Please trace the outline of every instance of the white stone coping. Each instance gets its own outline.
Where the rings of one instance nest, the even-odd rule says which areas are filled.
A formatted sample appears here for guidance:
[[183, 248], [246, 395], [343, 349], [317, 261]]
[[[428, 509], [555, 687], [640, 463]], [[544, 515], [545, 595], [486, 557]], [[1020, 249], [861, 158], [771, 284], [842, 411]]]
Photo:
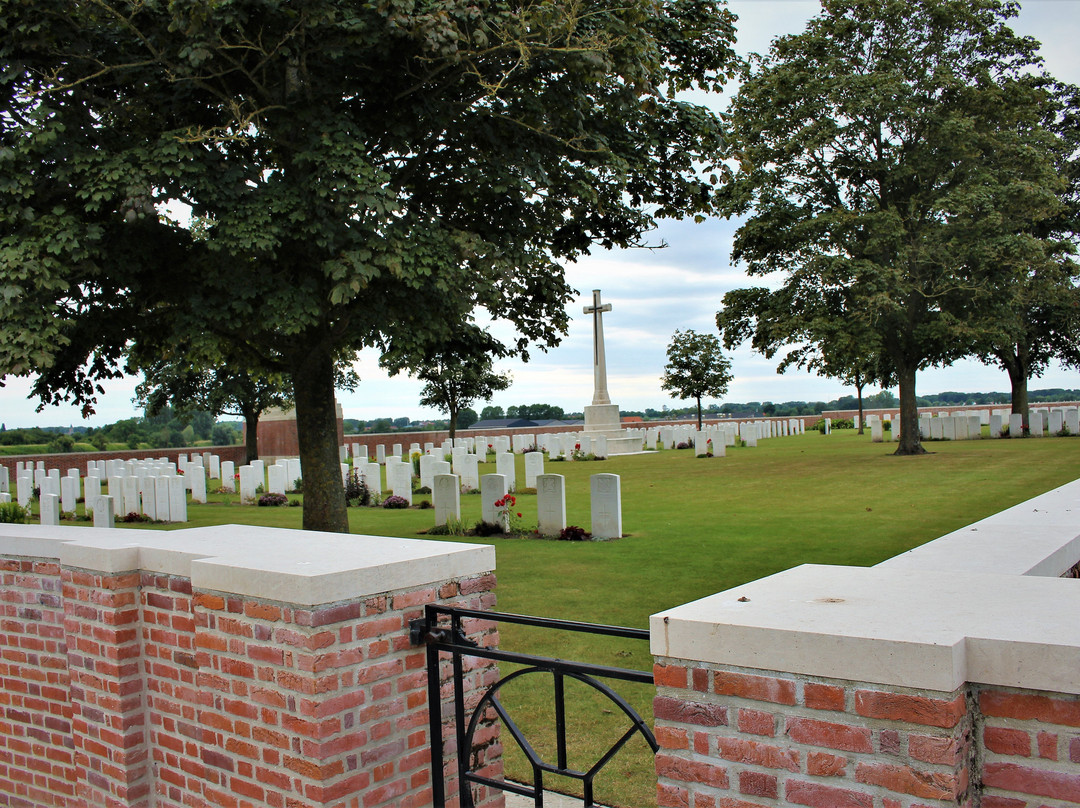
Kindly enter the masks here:
[[0, 555], [54, 559], [67, 566], [108, 573], [136, 570], [189, 577], [194, 588], [235, 594], [307, 606], [339, 602], [494, 571], [496, 554], [491, 546], [450, 542], [316, 532], [241, 525], [227, 525], [171, 531], [146, 531], [81, 527], [0, 524]]
[[1058, 577], [1080, 560], [1080, 480], [1064, 485], [894, 557], [878, 565], [892, 570], [925, 569]]
[[1080, 694], [1080, 580], [908, 569], [805, 565], [651, 616], [651, 650], [655, 656], [812, 676], [949, 692], [968, 682]]

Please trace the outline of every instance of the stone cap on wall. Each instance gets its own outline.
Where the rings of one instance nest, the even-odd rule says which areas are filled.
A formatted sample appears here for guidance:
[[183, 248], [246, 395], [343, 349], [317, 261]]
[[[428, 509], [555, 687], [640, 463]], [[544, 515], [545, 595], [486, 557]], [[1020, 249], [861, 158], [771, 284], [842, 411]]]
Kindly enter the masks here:
[[331, 603], [447, 580], [481, 574], [496, 569], [494, 548], [486, 545], [307, 531], [240, 525], [227, 525], [169, 531], [155, 531], [58, 526], [0, 524], [0, 555], [55, 559], [66, 566], [107, 573], [137, 570], [189, 577], [195, 589], [223, 592], [308, 606]]
[[969, 682], [1080, 694], [1080, 580], [928, 570], [805, 565], [651, 616], [651, 651], [656, 656], [781, 672], [949, 692]]

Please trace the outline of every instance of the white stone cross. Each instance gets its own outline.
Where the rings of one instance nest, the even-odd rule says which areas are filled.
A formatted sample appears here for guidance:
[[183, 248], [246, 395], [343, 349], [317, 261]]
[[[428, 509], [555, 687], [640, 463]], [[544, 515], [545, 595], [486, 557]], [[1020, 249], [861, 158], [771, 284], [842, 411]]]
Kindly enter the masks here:
[[607, 388], [606, 367], [606, 362], [603, 335], [602, 313], [611, 311], [612, 306], [608, 304], [601, 305], [600, 298], [600, 290], [593, 290], [593, 305], [584, 307], [583, 312], [593, 315], [594, 349], [594, 393], [592, 404], [596, 405], [611, 404]]

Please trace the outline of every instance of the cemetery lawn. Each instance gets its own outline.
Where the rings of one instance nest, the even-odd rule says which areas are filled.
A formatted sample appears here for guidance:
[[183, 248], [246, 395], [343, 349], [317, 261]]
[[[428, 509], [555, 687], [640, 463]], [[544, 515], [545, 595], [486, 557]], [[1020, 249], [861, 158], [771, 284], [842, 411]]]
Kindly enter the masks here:
[[[728, 448], [725, 458], [697, 459], [691, 451], [661, 451], [594, 462], [546, 462], [545, 472], [567, 475], [567, 522], [589, 528], [588, 476], [602, 471], [621, 474], [624, 538], [614, 541], [577, 543], [535, 538], [429, 538], [484, 543], [496, 546], [499, 610], [645, 628], [649, 615], [804, 563], [869, 566], [1080, 476], [1080, 437], [925, 443], [930, 455], [893, 457], [894, 444], [874, 444], [853, 430], [837, 430], [827, 437], [814, 432], [794, 437], [762, 440], [757, 448]], [[648, 670], [653, 662], [647, 644], [504, 625], [501, 644], [504, 649]], [[614, 759], [597, 781], [597, 799], [607, 805], [656, 806], [655, 781], [646, 745], [636, 739]], [[299, 529], [302, 509], [241, 507], [214, 494], [209, 505], [189, 507], [189, 526], [239, 522]], [[574, 735], [570, 762], [587, 767], [626, 727], [610, 704], [599, 702], [600, 718], [572, 715], [567, 719]], [[348, 512], [353, 533], [414, 538], [434, 523], [434, 510], [356, 509]], [[550, 678], [545, 689], [534, 681], [519, 693], [504, 692], [504, 701], [523, 724], [549, 716]], [[617, 689], [651, 721], [651, 687], [618, 685]], [[504, 739], [508, 771], [526, 781], [531, 778], [508, 736]], [[523, 492], [517, 500], [525, 525], [536, 524], [535, 496]], [[468, 526], [479, 520], [480, 496], [462, 496], [462, 514]], [[523, 461], [518, 457], [518, 485], [524, 485]], [[549, 787], [571, 791], [575, 783], [553, 783]], [[481, 474], [494, 472], [494, 462], [481, 465]], [[583, 702], [593, 701], [591, 693], [581, 693]], [[535, 745], [550, 750], [550, 739]]]

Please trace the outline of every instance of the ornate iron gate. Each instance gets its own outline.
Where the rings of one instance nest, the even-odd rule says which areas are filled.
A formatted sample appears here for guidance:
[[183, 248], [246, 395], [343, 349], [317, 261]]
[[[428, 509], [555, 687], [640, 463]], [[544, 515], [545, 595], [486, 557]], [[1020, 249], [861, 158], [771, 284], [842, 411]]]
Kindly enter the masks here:
[[[412, 643], [427, 645], [428, 691], [434, 807], [443, 808], [446, 803], [444, 772], [440, 653], [450, 654], [452, 663], [453, 697], [460, 807], [474, 808], [471, 784], [478, 784], [533, 798], [536, 808], [543, 808], [544, 773], [581, 780], [586, 808], [593, 806], [593, 779], [634, 735], [640, 733], [655, 754], [658, 746], [650, 728], [628, 702], [600, 679], [608, 679], [653, 684], [652, 672], [590, 664], [479, 647], [465, 635], [462, 619], [515, 623], [543, 628], [644, 640], [650, 638], [647, 630], [440, 606], [427, 605], [424, 617], [409, 625]], [[629, 720], [629, 729], [587, 771], [569, 768], [567, 756], [565, 683], [568, 678], [589, 685], [616, 705]], [[531, 675], [551, 675], [554, 680], [556, 761], [544, 761], [499, 701], [499, 690], [510, 682]], [[530, 786], [486, 777], [471, 768], [473, 740], [478, 724], [487, 709], [491, 708], [532, 765], [534, 783]], [[463, 657], [475, 657], [524, 665], [488, 687], [470, 715], [466, 715]]]

